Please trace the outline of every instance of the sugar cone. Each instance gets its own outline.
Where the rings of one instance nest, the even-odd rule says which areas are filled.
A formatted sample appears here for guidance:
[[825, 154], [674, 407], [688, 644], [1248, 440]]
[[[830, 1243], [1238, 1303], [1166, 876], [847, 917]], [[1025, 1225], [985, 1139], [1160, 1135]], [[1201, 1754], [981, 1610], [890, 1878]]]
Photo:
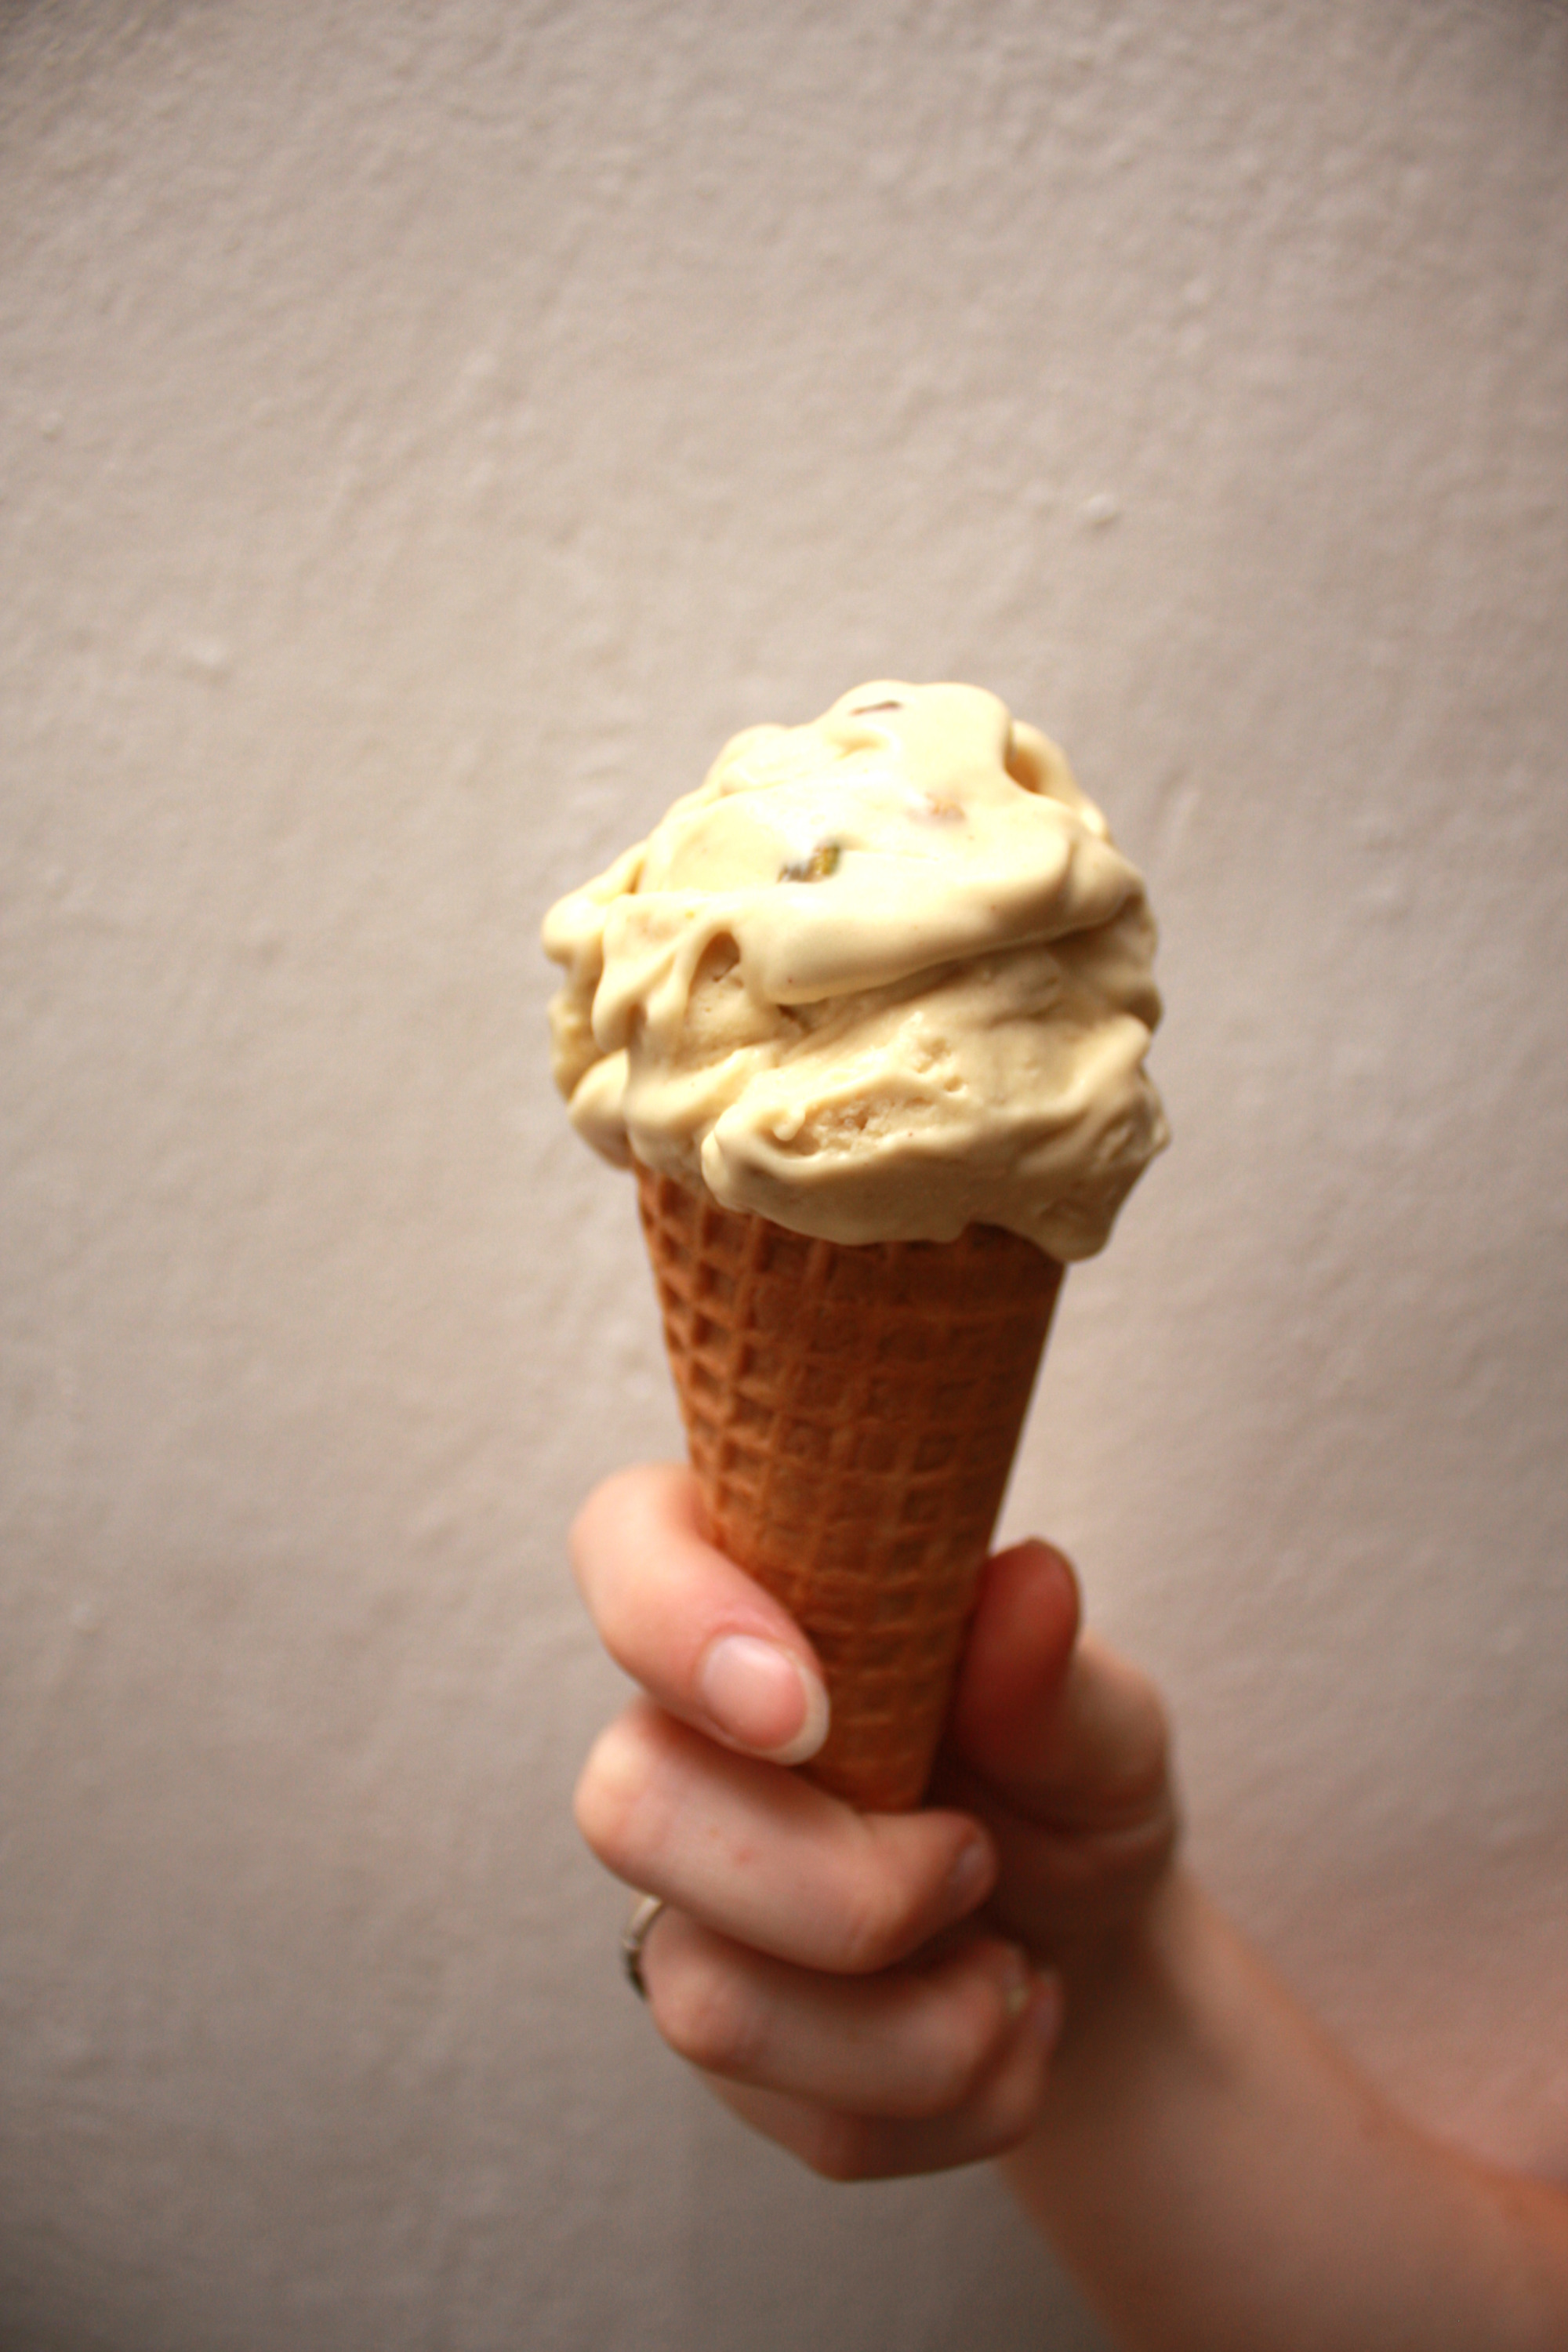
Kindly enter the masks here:
[[1013, 1460], [1064, 1269], [1023, 1238], [995, 1227], [972, 1227], [955, 1242], [845, 1245], [802, 1236], [638, 1167], [639, 1204], [691, 1457], [712, 1540], [777, 1597], [811, 1637], [826, 1675], [833, 1717], [827, 1742], [807, 1769], [821, 1784], [867, 1811], [903, 1810], [920, 1803], [939, 1743], [975, 1591]]

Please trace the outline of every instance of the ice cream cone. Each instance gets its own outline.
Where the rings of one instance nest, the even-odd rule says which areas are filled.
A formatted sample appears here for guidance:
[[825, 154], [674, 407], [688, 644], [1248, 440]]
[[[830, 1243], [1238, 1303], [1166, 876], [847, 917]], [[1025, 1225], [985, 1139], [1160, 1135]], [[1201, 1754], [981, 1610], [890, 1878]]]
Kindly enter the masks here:
[[1064, 1269], [1030, 1243], [997, 1226], [973, 1226], [955, 1242], [843, 1244], [806, 1237], [637, 1167], [639, 1203], [693, 1467], [713, 1541], [780, 1600], [811, 1637], [826, 1675], [833, 1718], [827, 1742], [807, 1769], [821, 1784], [867, 1811], [909, 1809], [923, 1796], [945, 1718], [981, 1565], [989, 1547]]

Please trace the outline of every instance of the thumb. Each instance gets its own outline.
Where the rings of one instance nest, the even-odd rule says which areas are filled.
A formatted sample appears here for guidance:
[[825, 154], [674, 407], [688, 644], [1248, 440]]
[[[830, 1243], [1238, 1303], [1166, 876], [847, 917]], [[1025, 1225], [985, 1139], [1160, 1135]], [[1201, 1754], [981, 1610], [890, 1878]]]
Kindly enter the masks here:
[[1030, 1540], [989, 1561], [950, 1723], [947, 1754], [961, 1769], [987, 1782], [1016, 1812], [1065, 1828], [1097, 1829], [1152, 1819], [1170, 1811], [1169, 1732], [1161, 1696], [1146, 1676], [1080, 1628], [1080, 1590], [1067, 1559], [1045, 1543]]
[[1059, 1550], [1032, 1538], [994, 1556], [985, 1565], [950, 1719], [946, 1743], [963, 1763], [1001, 1789], [1034, 1787], [1041, 1774], [1042, 1743], [1071, 1667], [1081, 1616], [1080, 1592], [1073, 1569]]

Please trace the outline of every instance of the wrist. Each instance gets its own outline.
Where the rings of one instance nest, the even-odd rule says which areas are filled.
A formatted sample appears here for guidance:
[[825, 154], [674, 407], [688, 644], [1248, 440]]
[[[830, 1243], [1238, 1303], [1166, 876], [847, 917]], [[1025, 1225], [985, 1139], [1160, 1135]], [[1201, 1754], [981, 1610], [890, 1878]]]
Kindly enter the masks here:
[[1192, 1888], [1184, 1874], [1173, 1862], [1134, 1909], [1116, 1920], [1067, 1937], [1051, 1956], [1051, 1964], [1062, 1981], [1065, 2007], [1062, 2057], [1069, 2056], [1086, 2041], [1108, 2032], [1124, 2032], [1126, 2017], [1148, 2014], [1164, 2006], [1183, 1975], [1182, 1955], [1194, 1935]]

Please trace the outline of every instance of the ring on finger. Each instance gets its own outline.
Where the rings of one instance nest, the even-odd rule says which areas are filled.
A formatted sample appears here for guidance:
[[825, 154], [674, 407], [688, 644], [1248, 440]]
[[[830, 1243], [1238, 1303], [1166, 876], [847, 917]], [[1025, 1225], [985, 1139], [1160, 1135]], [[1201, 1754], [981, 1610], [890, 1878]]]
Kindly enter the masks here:
[[664, 1898], [647, 1894], [639, 1898], [629, 1917], [621, 1937], [621, 1956], [627, 1980], [641, 2000], [647, 2001], [648, 1995], [642, 1970], [643, 1952], [654, 1924], [667, 1906]]

